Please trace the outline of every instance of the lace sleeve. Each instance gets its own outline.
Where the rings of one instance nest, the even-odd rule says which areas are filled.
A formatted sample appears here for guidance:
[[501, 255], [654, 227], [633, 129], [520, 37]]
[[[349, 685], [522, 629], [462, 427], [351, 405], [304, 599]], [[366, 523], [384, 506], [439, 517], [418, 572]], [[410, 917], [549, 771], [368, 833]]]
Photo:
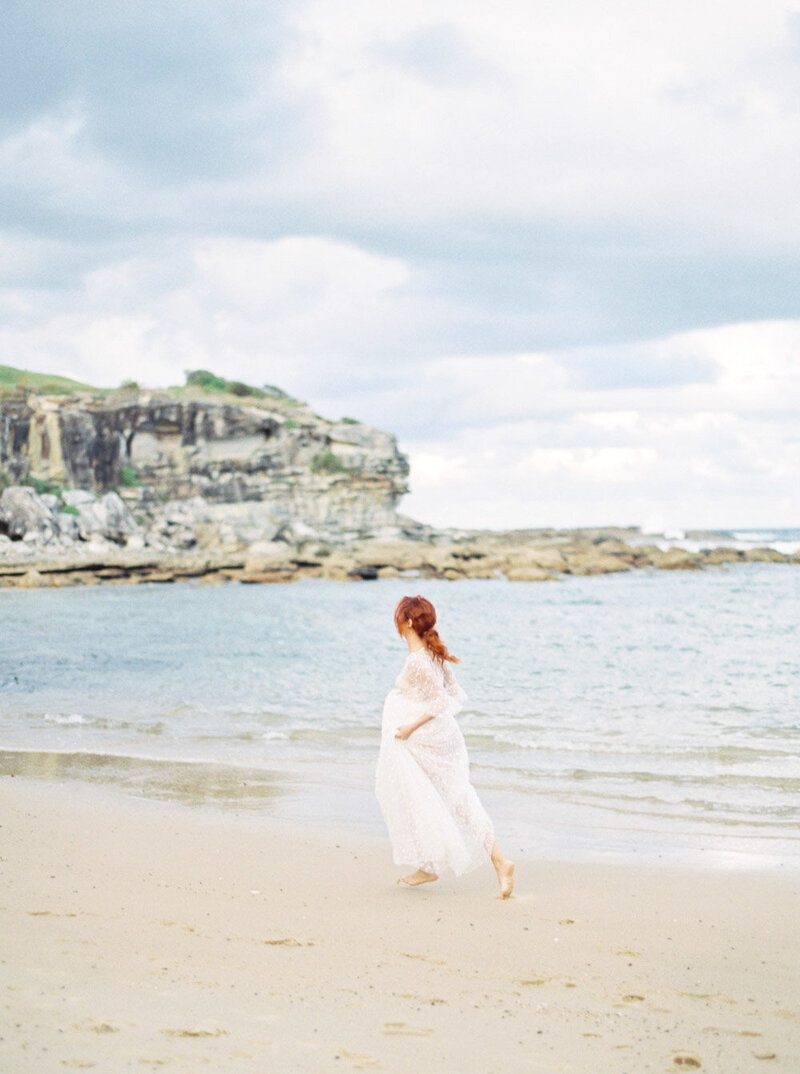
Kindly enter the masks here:
[[404, 675], [416, 699], [424, 705], [426, 714], [436, 717], [447, 711], [456, 712], [466, 696], [458, 684], [450, 667], [441, 667], [425, 654], [419, 656], [415, 654], [410, 657], [404, 670]]

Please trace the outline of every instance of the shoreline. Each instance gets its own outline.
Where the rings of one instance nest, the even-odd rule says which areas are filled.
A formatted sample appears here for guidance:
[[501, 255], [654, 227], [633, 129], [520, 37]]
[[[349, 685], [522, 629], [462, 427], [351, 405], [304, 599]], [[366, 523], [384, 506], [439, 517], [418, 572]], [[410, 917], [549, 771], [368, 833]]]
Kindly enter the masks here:
[[758, 1070], [795, 1074], [800, 1051], [798, 910], [800, 878], [775, 875], [519, 860], [514, 898], [501, 902], [491, 867], [414, 890], [397, 887], [387, 840], [253, 816], [128, 800], [89, 789], [0, 779], [4, 889], [2, 941], [7, 1016], [0, 1046], [5, 1069], [40, 1074], [93, 1067], [117, 1072], [167, 1069], [194, 1074], [200, 1065], [243, 1074], [371, 1070], [394, 1074], [409, 1068], [457, 1070], [462, 1074], [595, 1074], [599, 1070]]
[[[20, 783], [89, 796], [115, 804], [182, 810], [258, 823], [300, 826], [321, 832], [339, 832], [346, 838], [386, 841], [386, 830], [373, 792], [374, 758], [361, 762], [342, 779], [323, 766], [299, 776], [296, 767], [283, 761], [266, 767], [207, 758], [156, 758], [133, 753], [110, 753], [93, 750], [30, 749], [0, 749], [0, 781]], [[619, 812], [604, 806], [564, 801], [546, 792], [534, 796], [482, 784], [473, 763], [473, 782], [493, 821], [500, 841], [514, 857], [581, 867], [636, 867], [729, 875], [749, 873], [800, 878], [800, 844], [779, 828], [769, 831], [746, 823], [698, 822], [686, 817]]]

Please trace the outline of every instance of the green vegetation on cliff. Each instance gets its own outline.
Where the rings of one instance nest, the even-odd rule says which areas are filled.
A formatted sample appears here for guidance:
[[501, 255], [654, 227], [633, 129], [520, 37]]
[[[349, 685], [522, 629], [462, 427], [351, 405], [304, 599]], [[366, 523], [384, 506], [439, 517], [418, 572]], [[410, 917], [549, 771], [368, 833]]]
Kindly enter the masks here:
[[[140, 391], [140, 385], [135, 381], [127, 379], [122, 382], [119, 389], [100, 388], [63, 376], [33, 372], [0, 364], [0, 395], [21, 392], [32, 392], [38, 394], [66, 395], [80, 391], [106, 396], [116, 391]], [[209, 370], [185, 370], [185, 386], [171, 388], [167, 391], [181, 393], [187, 390], [199, 389], [206, 395], [231, 395], [241, 399], [268, 399], [291, 406], [302, 405], [281, 389], [267, 383], [260, 388], [235, 380], [227, 380]]]
[[187, 387], [199, 387], [206, 391], [231, 394], [241, 397], [247, 397], [264, 398], [268, 393], [263, 390], [239, 381], [229, 381], [207, 370], [185, 371]]
[[77, 391], [98, 391], [91, 386], [62, 376], [32, 372], [18, 369], [10, 366], [0, 365], [0, 389], [25, 389], [45, 394], [67, 394]]

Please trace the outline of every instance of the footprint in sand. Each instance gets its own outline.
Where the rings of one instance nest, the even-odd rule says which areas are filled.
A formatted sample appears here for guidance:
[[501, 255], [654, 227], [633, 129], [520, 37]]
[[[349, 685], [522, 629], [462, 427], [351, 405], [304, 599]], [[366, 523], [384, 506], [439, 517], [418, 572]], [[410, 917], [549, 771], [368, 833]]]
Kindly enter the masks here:
[[160, 923], [166, 927], [176, 927], [193, 934], [196, 930], [195, 927], [183, 922], [164, 920]]
[[728, 995], [721, 993], [697, 993], [685, 991], [678, 991], [677, 994], [684, 997], [698, 999], [707, 1001], [714, 1000], [731, 1005], [736, 1005], [736, 1000]]
[[445, 960], [433, 958], [423, 954], [400, 952], [400, 955], [407, 958], [427, 962], [434, 965], [444, 965], [446, 964]]
[[355, 1053], [341, 1048], [336, 1054], [336, 1059], [341, 1058], [351, 1062], [356, 1070], [375, 1070], [380, 1068], [380, 1060], [373, 1056], [365, 1053]]
[[411, 993], [398, 993], [398, 998], [411, 1000], [422, 1004], [437, 1005], [447, 1005], [447, 999], [436, 997], [427, 997]]
[[390, 1022], [384, 1024], [382, 1031], [383, 1035], [399, 1035], [406, 1036], [425, 1037], [429, 1036], [433, 1033], [433, 1029], [428, 1027], [415, 1027], [403, 1022]]
[[712, 1033], [716, 1035], [724, 1034], [748, 1038], [760, 1038], [764, 1035], [760, 1032], [747, 1030], [728, 1028], [721, 1028], [713, 1025], [702, 1028], [704, 1033]]
[[229, 1035], [227, 1031], [223, 1029], [217, 1029], [213, 1030], [199, 1027], [184, 1029], [164, 1029], [160, 1031], [164, 1035], [180, 1038], [216, 1038]]

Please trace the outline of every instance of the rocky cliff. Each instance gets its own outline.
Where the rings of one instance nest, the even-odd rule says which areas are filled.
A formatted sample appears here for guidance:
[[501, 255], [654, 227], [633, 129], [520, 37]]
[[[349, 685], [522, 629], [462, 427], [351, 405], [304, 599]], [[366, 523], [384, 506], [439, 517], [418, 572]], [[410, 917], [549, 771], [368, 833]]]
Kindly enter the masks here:
[[[643, 568], [693, 570], [749, 561], [800, 564], [800, 553], [784, 554], [769, 548], [745, 550], [710, 546], [701, 553], [646, 544], [637, 530], [436, 531], [396, 515], [397, 503], [406, 491], [408, 465], [392, 436], [349, 419], [330, 423], [276, 389], [261, 391], [219, 382], [236, 390], [211, 394], [197, 387], [150, 393], [131, 389], [99, 393], [68, 382], [64, 396], [13, 387], [3, 393], [4, 374], [20, 373], [0, 365], [0, 587], [172, 581], [195, 577], [210, 582], [269, 582], [308, 578], [505, 578], [512, 582], [547, 581], [567, 575], [602, 574]], [[65, 390], [50, 380], [44, 391]]]
[[[57, 498], [61, 513], [81, 516], [91, 500], [96, 515], [98, 502], [114, 503], [106, 494], [116, 491], [133, 516], [135, 527], [118, 527], [111, 538], [122, 544], [136, 539], [147, 547], [236, 547], [277, 538], [345, 541], [397, 530], [396, 505], [406, 490], [408, 464], [391, 435], [351, 420], [329, 422], [281, 393], [243, 400], [189, 389], [160, 392], [81, 393], [62, 397], [17, 392], [0, 399], [0, 481], [7, 486], [27, 485]], [[68, 524], [39, 528], [41, 538], [51, 542], [81, 535]]]

